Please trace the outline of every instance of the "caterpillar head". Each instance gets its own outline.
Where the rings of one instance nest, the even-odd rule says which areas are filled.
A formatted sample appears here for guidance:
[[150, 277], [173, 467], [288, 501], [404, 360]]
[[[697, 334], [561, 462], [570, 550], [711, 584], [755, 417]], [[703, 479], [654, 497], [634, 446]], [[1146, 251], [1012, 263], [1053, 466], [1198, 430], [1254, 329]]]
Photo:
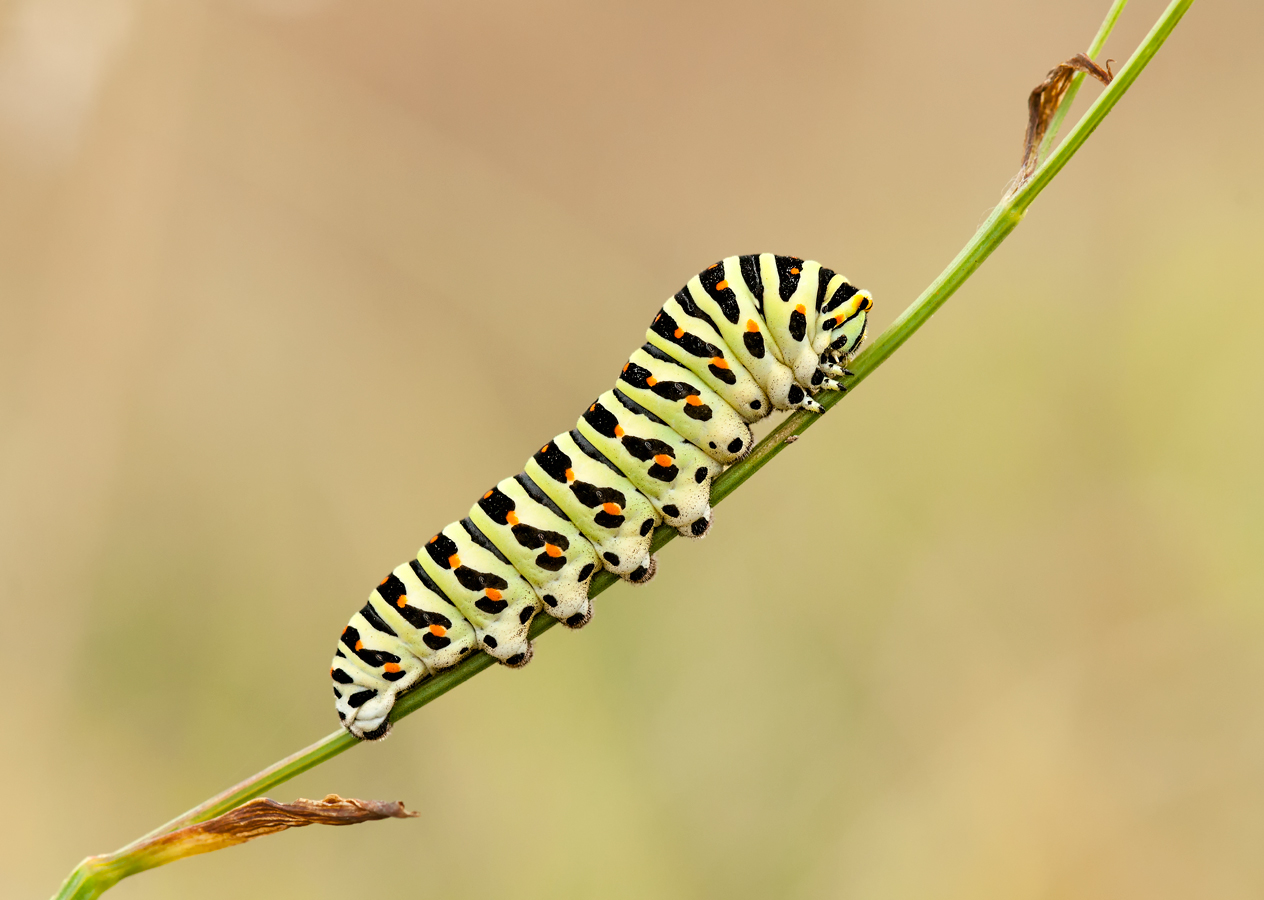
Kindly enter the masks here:
[[834, 311], [835, 324], [830, 333], [830, 341], [827, 352], [836, 359], [847, 361], [856, 353], [865, 336], [867, 325], [867, 315], [872, 306], [872, 296], [864, 290], [855, 293], [841, 306]]

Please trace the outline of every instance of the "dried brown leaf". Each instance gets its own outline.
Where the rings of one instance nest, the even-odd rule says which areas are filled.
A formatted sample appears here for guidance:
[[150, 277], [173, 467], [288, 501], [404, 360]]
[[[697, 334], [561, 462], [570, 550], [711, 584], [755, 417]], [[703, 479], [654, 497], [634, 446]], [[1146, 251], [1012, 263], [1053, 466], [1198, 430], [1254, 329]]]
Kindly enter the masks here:
[[214, 851], [289, 829], [313, 824], [334, 825], [349, 825], [388, 818], [410, 818], [418, 814], [406, 810], [401, 802], [349, 799], [330, 794], [322, 800], [299, 799], [291, 803], [280, 803], [267, 798], [254, 799], [220, 816], [155, 838], [137, 852], [148, 868], [188, 856]]
[[1045, 80], [1032, 91], [1029, 97], [1029, 119], [1024, 144], [1022, 164], [1007, 195], [1012, 195], [1028, 182], [1035, 172], [1039, 162], [1039, 150], [1052, 118], [1061, 104], [1076, 72], [1083, 72], [1108, 85], [1114, 77], [1108, 62], [1105, 68], [1099, 66], [1082, 53], [1078, 54], [1051, 70]]

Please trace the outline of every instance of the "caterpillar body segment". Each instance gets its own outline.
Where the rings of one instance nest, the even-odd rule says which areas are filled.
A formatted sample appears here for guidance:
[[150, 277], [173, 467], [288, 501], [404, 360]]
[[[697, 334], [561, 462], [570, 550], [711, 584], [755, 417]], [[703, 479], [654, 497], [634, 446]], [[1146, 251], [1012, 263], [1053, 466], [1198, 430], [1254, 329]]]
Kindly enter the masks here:
[[685, 536], [696, 537], [704, 535], [710, 523], [710, 485], [713, 473], [717, 474], [721, 467], [695, 446], [683, 439], [665, 423], [653, 421], [647, 415], [632, 413], [611, 391], [602, 395], [581, 416], [577, 429], [605, 456], [613, 462], [651, 503], [664, 521]]
[[792, 371], [795, 382], [801, 385], [811, 385], [819, 367], [820, 351], [814, 350], [818, 322], [817, 301], [822, 275], [828, 280], [835, 274], [814, 262], [802, 262], [797, 284], [787, 297], [782, 291], [776, 297], [766, 298], [764, 305], [764, 318], [773, 341], [780, 350], [783, 363]]
[[480, 531], [490, 539], [538, 594], [547, 612], [569, 627], [582, 627], [591, 617], [591, 602], [587, 593], [593, 576], [603, 566], [594, 546], [537, 486], [530, 482], [535, 498], [524, 485], [525, 475], [517, 478], [507, 478], [483, 495], [471, 509], [469, 518]]
[[425, 666], [429, 674], [448, 668], [477, 647], [478, 641], [474, 628], [424, 571], [418, 558], [397, 567], [370, 595], [368, 604], [378, 615], [374, 626], [381, 629], [384, 624]]
[[744, 418], [733, 410], [722, 398], [689, 370], [651, 344], [646, 344], [634, 351], [621, 372], [616, 391], [650, 412], [718, 463], [728, 465], [743, 457], [753, 444], [751, 432]]
[[689, 538], [705, 536], [711, 524], [711, 480], [753, 448], [750, 425], [777, 410], [822, 410], [812, 395], [836, 389], [864, 336], [873, 297], [830, 269], [796, 257], [762, 254], [726, 258], [700, 273], [664, 304], [613, 386], [587, 408], [571, 431], [558, 435], [529, 458], [523, 472], [503, 480], [476, 501], [466, 518], [448, 525], [380, 583], [340, 635], [331, 668], [337, 713], [345, 728], [363, 739], [380, 739], [390, 731], [389, 715], [397, 696], [480, 648], [511, 668], [524, 665], [532, 658], [529, 623], [542, 610], [573, 629], [588, 623], [593, 612], [588, 592], [594, 575], [604, 568], [635, 584], [650, 580], [658, 566], [650, 551], [653, 529], [664, 521]]
[[424, 545], [418, 556], [421, 566], [472, 626], [482, 649], [503, 663], [512, 667], [523, 665], [530, 660], [532, 649], [527, 635], [529, 622], [542, 606], [542, 601], [529, 584], [489, 540], [466, 519], [447, 526]]
[[577, 430], [556, 436], [528, 461], [526, 473], [565, 513], [594, 545], [605, 568], [627, 580], [642, 582], [649, 564], [651, 533], [662, 519], [652, 505], [619, 470]]
[[685, 288], [667, 301], [647, 332], [647, 343], [651, 344], [691, 371], [714, 391], [749, 424], [767, 416], [771, 408], [766, 394], [747, 369], [728, 348], [710, 317], [698, 310]]

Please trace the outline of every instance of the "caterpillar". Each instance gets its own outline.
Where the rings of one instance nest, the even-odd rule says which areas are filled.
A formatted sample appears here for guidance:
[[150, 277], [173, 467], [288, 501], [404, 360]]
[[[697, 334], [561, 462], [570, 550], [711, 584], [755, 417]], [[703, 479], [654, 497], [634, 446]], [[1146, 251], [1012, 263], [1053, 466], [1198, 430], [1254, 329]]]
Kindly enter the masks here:
[[574, 629], [591, 620], [590, 581], [603, 568], [634, 584], [653, 578], [657, 564], [650, 552], [651, 532], [664, 521], [685, 537], [702, 538], [711, 526], [710, 487], [715, 476], [748, 453], [754, 443], [750, 425], [777, 410], [823, 411], [813, 394], [844, 389], [838, 381], [864, 338], [873, 297], [827, 267], [795, 257], [762, 254], [729, 257], [705, 269], [665, 303], [614, 384], [588, 407], [571, 430], [553, 438], [529, 458], [523, 470], [486, 491], [460, 521], [449, 524], [382, 581], [340, 635], [331, 669], [337, 714], [343, 726], [362, 740], [385, 738], [396, 697], [479, 649], [509, 667], [522, 667], [532, 658], [529, 624], [541, 610]]

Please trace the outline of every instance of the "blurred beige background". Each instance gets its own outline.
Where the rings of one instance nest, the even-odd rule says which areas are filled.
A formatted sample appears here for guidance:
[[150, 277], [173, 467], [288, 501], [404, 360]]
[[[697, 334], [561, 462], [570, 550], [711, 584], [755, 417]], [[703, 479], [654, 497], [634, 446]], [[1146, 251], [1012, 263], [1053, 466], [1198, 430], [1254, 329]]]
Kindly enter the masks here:
[[[876, 335], [942, 267], [982, 220], [1017, 167], [1027, 93], [1054, 64], [1088, 45], [1107, 2], [459, 3], [394, 0], [7, 0], [0, 4], [0, 598], [5, 624], [0, 895], [43, 898], [83, 855], [110, 850], [336, 726], [326, 672], [336, 635], [376, 581], [608, 386], [662, 299], [705, 265], [727, 254], [773, 250], [821, 259], [876, 292]], [[583, 634], [549, 633], [528, 670], [488, 672], [407, 721], [385, 745], [359, 748], [279, 789], [275, 797], [342, 795], [405, 800], [421, 820], [294, 832], [137, 876], [110, 894], [122, 898], [269, 896], [800, 898], [1240, 898], [1264, 892], [1264, 355], [1260, 3], [1197, 3], [1150, 69], [994, 258], [874, 379], [722, 507], [706, 542], [671, 545], [653, 585], [609, 592]], [[1136, 0], [1106, 50], [1122, 63], [1163, 5]]]

